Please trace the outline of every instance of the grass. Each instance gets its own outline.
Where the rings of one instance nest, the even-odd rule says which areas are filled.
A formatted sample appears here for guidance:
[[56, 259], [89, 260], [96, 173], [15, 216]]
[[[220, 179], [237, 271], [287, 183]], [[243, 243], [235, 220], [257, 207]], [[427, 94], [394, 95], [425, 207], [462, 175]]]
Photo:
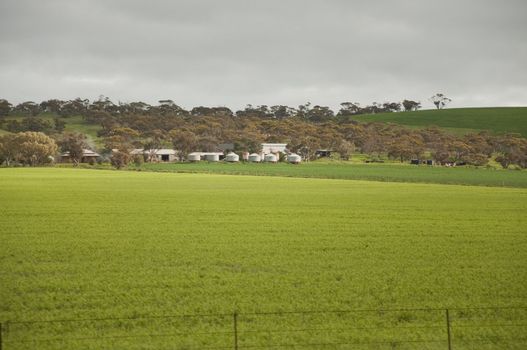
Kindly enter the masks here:
[[81, 116], [71, 116], [73, 117], [68, 117], [63, 120], [66, 122], [65, 131], [73, 131], [83, 133], [89, 136], [92, 141], [96, 143], [99, 148], [102, 145], [101, 140], [98, 138], [97, 133], [102, 127], [99, 125], [86, 123]]
[[[11, 320], [3, 337], [7, 349], [203, 349], [206, 345], [232, 347], [232, 310], [242, 312], [239, 321], [240, 350], [251, 344], [265, 349], [272, 344], [383, 341], [387, 344], [363, 345], [363, 349], [446, 349], [443, 307], [527, 306], [527, 247], [526, 228], [527, 193], [526, 189], [313, 179], [43, 168], [0, 168], [0, 321]], [[462, 328], [463, 322], [516, 324], [527, 317], [523, 310], [495, 311], [456, 310], [452, 312], [455, 349], [473, 348], [468, 339], [487, 339], [481, 348], [493, 348], [503, 338], [522, 338], [526, 327]], [[352, 309], [396, 309], [401, 308], [442, 308], [433, 310], [339, 314], [285, 314], [249, 315], [249, 312]], [[12, 321], [133, 316], [134, 320], [119, 320], [20, 324]], [[197, 318], [143, 319], [139, 316], [188, 314], [228, 314]], [[525, 344], [511, 339], [507, 349], [522, 349]], [[399, 343], [393, 339], [411, 340], [416, 343]], [[166, 334], [153, 338], [146, 334]], [[48, 341], [31, 342], [38, 337]], [[418, 342], [435, 339], [437, 343]], [[327, 330], [298, 331], [313, 328]]]
[[438, 110], [425, 110], [416, 112], [384, 113], [372, 115], [365, 115], [355, 116], [353, 119], [365, 122], [387, 122], [399, 124], [407, 126], [420, 128], [435, 125], [453, 133], [462, 134], [475, 131], [488, 130], [494, 133], [501, 134], [510, 132], [522, 134], [523, 138], [527, 136], [527, 107], [498, 107], [496, 108], [462, 108]]
[[[58, 118], [66, 123], [65, 128], [66, 131], [77, 132], [85, 134], [89, 137], [90, 141], [94, 142], [97, 147], [102, 147], [102, 140], [97, 136], [97, 132], [101, 129], [101, 125], [87, 123], [80, 114], [75, 116], [61, 117]], [[50, 121], [53, 126], [53, 119], [58, 116], [52, 113], [43, 113], [35, 118], [39, 118]], [[28, 116], [10, 116], [5, 119], [8, 120], [20, 120], [25, 118]], [[5, 130], [0, 129], [0, 133]]]
[[[138, 169], [143, 170], [161, 172], [201, 173], [251, 175], [260, 175], [294, 177], [382, 181], [472, 185], [518, 187], [527, 188], [527, 172], [516, 170], [502, 170], [466, 167], [447, 168], [443, 167], [434, 167], [392, 164], [351, 164], [347, 162], [331, 162], [318, 161], [296, 165], [284, 163], [273, 164], [265, 163], [258, 164], [250, 163], [241, 163], [233, 164], [221, 162], [217, 163], [200, 162], [196, 163], [145, 163]], [[136, 169], [134, 165], [130, 169]]]

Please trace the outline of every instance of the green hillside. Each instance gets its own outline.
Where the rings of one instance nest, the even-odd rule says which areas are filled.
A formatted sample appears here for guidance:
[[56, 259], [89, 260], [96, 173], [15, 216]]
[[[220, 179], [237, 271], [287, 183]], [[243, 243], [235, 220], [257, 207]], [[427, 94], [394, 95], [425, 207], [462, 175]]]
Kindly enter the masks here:
[[[102, 145], [97, 135], [97, 131], [101, 129], [101, 126], [96, 124], [92, 124], [85, 121], [82, 116], [78, 115], [74, 115], [76, 116], [60, 117], [59, 119], [65, 122], [65, 131], [77, 132], [85, 134], [98, 146]], [[49, 113], [42, 113], [37, 117], [52, 122], [56, 115]], [[16, 120], [20, 121], [27, 116], [10, 116], [5, 119], [8, 120]], [[0, 129], [0, 135], [7, 133], [9, 132], [4, 129]]]
[[[363, 122], [386, 122], [398, 124], [414, 128], [420, 128], [434, 125], [458, 135], [462, 135], [471, 132], [477, 132], [483, 130], [488, 130], [497, 134], [510, 133], [518, 133], [525, 137], [527, 134], [527, 107], [498, 107], [494, 108], [464, 108], [437, 110], [424, 110], [416, 112], [386, 113], [358, 115], [351, 118]], [[66, 124], [66, 131], [76, 131], [86, 134], [98, 145], [100, 145], [100, 140], [97, 136], [97, 131], [101, 129], [100, 125], [87, 123], [81, 116], [69, 116], [71, 117], [61, 118]], [[39, 116], [40, 118], [52, 121], [54, 115], [50, 113], [44, 113]], [[15, 119], [19, 120], [23, 118], [22, 116], [10, 116], [5, 119]], [[5, 130], [0, 130], [0, 134], [5, 133]]]
[[527, 136], [527, 107], [499, 107], [497, 108], [462, 108], [438, 110], [425, 110], [414, 112], [388, 113], [355, 116], [354, 119], [366, 122], [387, 122], [405, 125], [411, 127], [424, 127], [434, 125], [443, 128], [448, 129], [457, 134], [463, 134], [473, 131], [487, 130], [497, 133], [503, 133], [512, 132]]

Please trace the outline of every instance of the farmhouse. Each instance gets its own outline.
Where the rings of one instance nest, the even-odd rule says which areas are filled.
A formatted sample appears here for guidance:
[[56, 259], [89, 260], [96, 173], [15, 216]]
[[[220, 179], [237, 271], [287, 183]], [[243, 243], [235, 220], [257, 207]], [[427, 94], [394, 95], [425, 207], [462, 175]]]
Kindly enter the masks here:
[[[91, 163], [95, 162], [98, 157], [100, 157], [101, 156], [97, 153], [91, 150], [87, 149], [83, 149], [83, 154], [80, 162], [83, 163]], [[66, 152], [62, 154], [61, 155], [61, 161], [64, 162], [71, 162], [70, 152]]]
[[154, 162], [170, 162], [178, 160], [178, 158], [176, 155], [176, 151], [172, 149], [150, 149], [146, 150], [142, 149], [135, 149], [130, 152], [131, 155], [142, 155], [145, 157], [145, 161]]

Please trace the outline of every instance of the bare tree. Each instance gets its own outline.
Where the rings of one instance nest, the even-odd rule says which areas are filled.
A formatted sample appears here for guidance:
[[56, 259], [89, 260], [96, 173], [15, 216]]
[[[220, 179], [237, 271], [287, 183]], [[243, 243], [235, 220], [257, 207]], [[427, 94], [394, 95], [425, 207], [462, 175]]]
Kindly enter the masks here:
[[432, 102], [433, 102], [437, 109], [443, 109], [446, 105], [452, 101], [452, 100], [441, 93], [437, 93], [428, 99]]

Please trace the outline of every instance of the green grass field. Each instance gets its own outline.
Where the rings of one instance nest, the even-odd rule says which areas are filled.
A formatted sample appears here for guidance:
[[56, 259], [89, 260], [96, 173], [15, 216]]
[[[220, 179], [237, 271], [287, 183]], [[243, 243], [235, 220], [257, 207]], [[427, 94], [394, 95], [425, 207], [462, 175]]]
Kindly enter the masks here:
[[424, 127], [435, 125], [457, 134], [464, 134], [475, 131], [486, 130], [500, 134], [510, 132], [518, 133], [525, 137], [527, 136], [527, 107], [499, 107], [495, 108], [462, 108], [438, 110], [424, 110], [416, 112], [386, 113], [371, 115], [361, 115], [353, 117], [353, 119], [366, 122], [387, 122], [399, 124], [412, 127]]
[[[454, 168], [419, 166], [393, 163], [381, 164], [357, 164], [348, 162], [328, 161], [317, 161], [296, 165], [281, 163], [274, 164], [264, 163], [237, 163], [233, 164], [224, 162], [212, 163], [207, 162], [191, 163], [143, 163], [139, 169], [143, 170], [161, 172], [204, 173], [242, 175], [259, 175], [293, 177], [381, 181], [431, 183], [488, 186], [515, 187], [527, 188], [527, 172], [516, 170], [502, 170], [467, 167], [458, 167]], [[131, 166], [130, 169], [138, 169], [134, 166]]]
[[[446, 349], [444, 308], [527, 306], [527, 189], [318, 179], [41, 168], [0, 168], [0, 321], [4, 323], [3, 338], [6, 349], [202, 349], [215, 346], [232, 349], [232, 311], [239, 311], [239, 348], [274, 348], [273, 344], [312, 344], [284, 348], [305, 349], [309, 348], [352, 349], [352, 343], [361, 343], [361, 349]], [[458, 309], [452, 312], [454, 349], [525, 349], [526, 310], [479, 311]], [[377, 312], [252, 315], [248, 313], [310, 310], [394, 309], [437, 308], [441, 310]], [[129, 320], [40, 323], [15, 323], [21, 320], [45, 320], [108, 317], [133, 317]], [[144, 319], [140, 317], [184, 314], [227, 314], [223, 316]], [[470, 328], [470, 322], [478, 322], [479, 328]]]

